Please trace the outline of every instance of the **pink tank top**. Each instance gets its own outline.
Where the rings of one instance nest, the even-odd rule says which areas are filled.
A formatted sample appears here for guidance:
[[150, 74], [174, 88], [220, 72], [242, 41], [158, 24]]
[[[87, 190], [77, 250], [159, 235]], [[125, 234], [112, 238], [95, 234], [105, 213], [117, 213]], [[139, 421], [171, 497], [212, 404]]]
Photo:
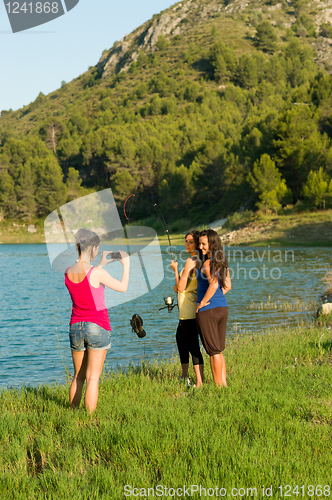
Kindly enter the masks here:
[[83, 280], [79, 283], [75, 283], [69, 280], [67, 273], [69, 268], [66, 269], [65, 274], [65, 284], [67, 287], [73, 303], [70, 325], [81, 321], [94, 323], [100, 326], [106, 330], [111, 331], [110, 323], [107, 309], [105, 305], [105, 286], [101, 284], [98, 288], [92, 286], [89, 279], [93, 266], [88, 272]]

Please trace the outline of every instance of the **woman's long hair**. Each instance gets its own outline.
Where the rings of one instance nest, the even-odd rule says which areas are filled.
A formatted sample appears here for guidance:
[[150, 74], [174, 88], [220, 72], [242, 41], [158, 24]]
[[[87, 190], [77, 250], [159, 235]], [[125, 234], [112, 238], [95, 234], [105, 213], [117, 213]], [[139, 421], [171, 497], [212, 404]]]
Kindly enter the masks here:
[[208, 240], [210, 255], [210, 272], [212, 277], [215, 278], [217, 277], [222, 287], [225, 287], [225, 282], [227, 274], [228, 264], [222, 244], [219, 236], [217, 232], [211, 229], [201, 231], [200, 237], [206, 236]]
[[80, 258], [83, 252], [90, 250], [90, 258], [92, 255], [92, 249], [100, 244], [100, 238], [95, 232], [82, 228], [77, 231], [75, 237], [75, 241], [77, 250]]
[[197, 254], [200, 260], [203, 261], [203, 255], [201, 250], [199, 247], [199, 242], [200, 232], [197, 230], [190, 230], [185, 236], [185, 240], [189, 234], [190, 235], [193, 236], [194, 242], [195, 240]]

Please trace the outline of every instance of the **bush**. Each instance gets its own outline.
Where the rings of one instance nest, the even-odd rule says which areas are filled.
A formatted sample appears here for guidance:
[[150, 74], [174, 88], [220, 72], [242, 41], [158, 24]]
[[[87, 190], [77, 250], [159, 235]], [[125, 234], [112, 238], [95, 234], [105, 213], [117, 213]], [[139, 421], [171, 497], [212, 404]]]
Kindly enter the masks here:
[[274, 32], [274, 28], [269, 21], [264, 21], [258, 25], [256, 29], [256, 46], [265, 52], [274, 52], [276, 49], [276, 44], [277, 38]]
[[170, 233], [183, 233], [189, 231], [191, 227], [191, 222], [190, 220], [186, 218], [182, 218], [174, 221], [169, 224], [169, 229]]
[[332, 26], [330, 22], [325, 22], [327, 23], [323, 23], [320, 27], [320, 30], [319, 35], [324, 37], [331, 38], [332, 38]]
[[291, 28], [298, 36], [303, 37], [311, 36], [315, 36], [315, 26], [311, 19], [307, 14], [302, 14], [297, 20]]

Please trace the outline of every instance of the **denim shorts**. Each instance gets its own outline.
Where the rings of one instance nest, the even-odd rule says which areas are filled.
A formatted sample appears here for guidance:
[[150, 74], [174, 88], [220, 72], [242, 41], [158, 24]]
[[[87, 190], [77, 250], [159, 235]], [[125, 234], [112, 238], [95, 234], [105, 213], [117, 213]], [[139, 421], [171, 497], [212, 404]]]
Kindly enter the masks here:
[[70, 325], [70, 329], [69, 334], [71, 350], [74, 351], [85, 351], [86, 349], [95, 350], [103, 350], [111, 348], [111, 331], [105, 330], [100, 326], [94, 323], [88, 322], [78, 322]]

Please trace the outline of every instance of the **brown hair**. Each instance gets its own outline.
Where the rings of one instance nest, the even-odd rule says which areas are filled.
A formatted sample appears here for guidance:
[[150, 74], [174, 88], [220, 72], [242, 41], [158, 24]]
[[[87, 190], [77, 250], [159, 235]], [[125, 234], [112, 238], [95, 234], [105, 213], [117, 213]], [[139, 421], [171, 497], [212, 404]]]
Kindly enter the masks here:
[[199, 242], [200, 232], [197, 230], [189, 230], [185, 236], [185, 240], [189, 234], [190, 235], [193, 236], [194, 241], [195, 241], [197, 253], [199, 258], [202, 262], [203, 258], [203, 256], [202, 252], [199, 247]]
[[217, 277], [222, 287], [225, 287], [225, 282], [227, 274], [228, 264], [220, 238], [217, 232], [211, 229], [202, 230], [199, 237], [206, 236], [208, 240], [210, 255], [210, 272], [212, 277], [215, 278]]
[[95, 232], [82, 228], [77, 231], [77, 232], [75, 236], [75, 240], [76, 246], [79, 256], [80, 257], [82, 253], [88, 250], [90, 250], [90, 255], [93, 247], [99, 246], [100, 242], [100, 238], [99, 237]]

